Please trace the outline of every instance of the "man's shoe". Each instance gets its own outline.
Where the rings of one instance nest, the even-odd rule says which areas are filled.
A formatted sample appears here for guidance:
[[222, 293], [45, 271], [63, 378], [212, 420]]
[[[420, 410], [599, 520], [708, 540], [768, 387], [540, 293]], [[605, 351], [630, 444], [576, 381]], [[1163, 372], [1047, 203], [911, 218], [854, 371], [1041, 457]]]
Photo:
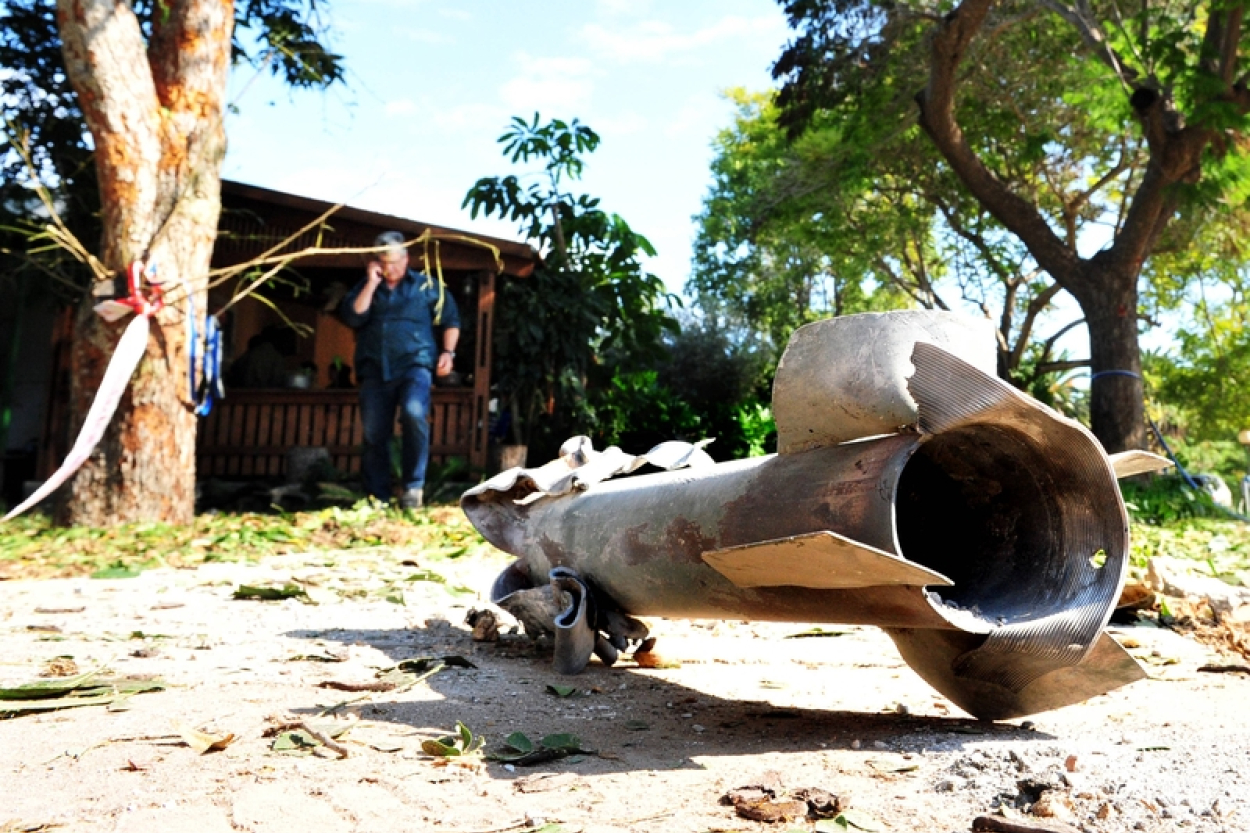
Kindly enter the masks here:
[[413, 510], [422, 508], [423, 504], [423, 488], [413, 488], [405, 491], [400, 499], [400, 507], [407, 510]]

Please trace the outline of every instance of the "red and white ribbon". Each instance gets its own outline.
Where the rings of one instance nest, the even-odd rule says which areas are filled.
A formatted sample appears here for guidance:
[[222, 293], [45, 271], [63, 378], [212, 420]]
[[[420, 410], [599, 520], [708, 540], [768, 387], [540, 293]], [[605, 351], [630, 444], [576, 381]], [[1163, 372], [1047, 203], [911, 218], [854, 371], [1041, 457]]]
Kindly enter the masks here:
[[3, 517], [4, 521], [14, 518], [40, 502], [65, 482], [82, 466], [102, 438], [135, 369], [145, 353], [150, 330], [150, 319], [164, 304], [158, 286], [149, 300], [142, 292], [143, 264], [136, 262], [128, 270], [130, 297], [122, 300], [103, 302], [96, 311], [107, 320], [114, 321], [131, 310], [137, 313], [121, 337], [107, 367], [100, 387], [91, 405], [81, 430], [65, 460], [52, 476], [24, 501]]

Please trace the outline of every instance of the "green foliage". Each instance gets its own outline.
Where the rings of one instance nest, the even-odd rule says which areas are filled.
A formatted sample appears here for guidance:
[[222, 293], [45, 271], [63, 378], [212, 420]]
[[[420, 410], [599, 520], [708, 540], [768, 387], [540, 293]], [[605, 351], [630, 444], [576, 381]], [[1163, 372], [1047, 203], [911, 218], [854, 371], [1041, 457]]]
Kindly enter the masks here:
[[318, 511], [276, 515], [242, 514], [202, 514], [186, 527], [148, 522], [119, 525], [107, 528], [81, 527], [55, 527], [46, 515], [28, 514], [0, 525], [0, 578], [36, 578], [91, 575], [106, 570], [135, 574], [141, 569], [161, 567], [190, 567], [204, 562], [254, 560], [270, 555], [305, 552], [318, 548], [336, 550], [406, 545], [426, 557], [454, 558], [482, 550], [488, 547], [458, 509], [429, 509], [417, 515], [368, 500], [349, 508], [333, 507]]
[[[7, 280], [29, 273], [50, 286], [63, 301], [75, 300], [89, 284], [91, 274], [82, 264], [38, 234], [47, 218], [32, 186], [37, 182], [49, 191], [59, 213], [75, 236], [91, 247], [100, 236], [100, 208], [92, 143], [80, 107], [64, 68], [54, 0], [6, 0], [0, 9], [0, 114], [4, 119], [0, 136], [0, 292], [11, 293]], [[316, 0], [246, 0], [234, 5], [233, 59], [236, 65], [243, 64], [281, 76], [293, 88], [325, 88], [343, 79], [342, 57], [328, 50], [329, 27]], [[168, 6], [144, 0], [131, 4], [146, 37]]]
[[1228, 518], [1227, 511], [1216, 505], [1204, 491], [1189, 488], [1179, 476], [1156, 476], [1144, 484], [1132, 480], [1120, 482], [1121, 490], [1133, 521], [1156, 526], [1167, 525], [1197, 518]]
[[[938, 277], [938, 293], [971, 301], [1000, 323], [1000, 374], [1027, 389], [1036, 389], [1034, 371], [1052, 372], [1057, 364], [1034, 331], [1036, 303], [1046, 304], [1051, 278], [1073, 292], [1100, 344], [1123, 355], [1136, 353], [1135, 330], [1117, 333], [1104, 324], [1139, 281], [1141, 264], [1147, 264], [1142, 299], [1148, 317], [1194, 300], [1185, 293], [1199, 279], [1227, 282], [1245, 260], [1240, 251], [1250, 184], [1250, 115], [1237, 90], [1245, 71], [1247, 41], [1241, 7], [1208, 0], [1153, 0], [1127, 12], [1119, 4], [996, 2], [970, 40], [942, 59], [932, 48], [955, 16], [974, 11], [959, 3], [931, 2], [901, 5], [880, 0], [788, 0], [784, 4], [794, 35], [773, 69], [781, 85], [778, 122], [793, 141], [784, 164], [797, 170], [813, 135], [831, 135], [824, 161], [807, 180], [821, 197], [864, 191], [850, 176], [863, 165], [877, 171], [866, 192], [884, 194], [900, 185], [937, 215], [918, 214], [948, 273]], [[1169, 394], [1203, 399], [1219, 413], [1216, 379], [1228, 383], [1242, 359], [1217, 340], [1197, 347], [1194, 373], [1174, 374]], [[960, 139], [936, 157], [916, 123], [949, 138], [952, 125], [917, 110], [915, 102], [938, 102], [923, 92], [932, 66], [947, 67], [956, 60], [954, 114]], [[885, 252], [901, 251], [885, 233], [867, 237]], [[1185, 167], [1164, 171], [1176, 152], [1186, 153]], [[1239, 389], [1229, 410], [1247, 412]], [[1190, 331], [1201, 342], [1212, 334], [1199, 327]], [[1093, 411], [1105, 414], [1114, 403], [1101, 401]], [[744, 216], [769, 219], [755, 208]], [[1190, 362], [1189, 344], [1178, 364]], [[1112, 396], [1104, 385], [1094, 395]], [[1097, 254], [1075, 256], [1082, 247]]]
[[623, 372], [624, 378], [648, 366], [660, 353], [662, 336], [676, 327], [661, 305], [672, 302], [659, 278], [643, 269], [642, 258], [656, 254], [651, 244], [619, 216], [602, 211], [597, 198], [568, 191], [567, 183], [580, 179], [587, 155], [597, 149], [600, 139], [587, 125], [555, 119], [544, 124], [537, 112], [531, 121], [516, 117], [498, 140], [511, 163], [538, 167], [524, 174], [482, 178], [467, 192], [463, 204], [475, 218], [479, 213], [517, 222], [526, 237], [541, 250], [545, 262], [527, 279], [503, 283], [496, 328], [494, 380], [511, 415], [515, 442], [530, 444], [541, 421], [547, 444], [558, 443], [569, 433], [583, 433], [590, 410], [591, 387]]
[[597, 448], [615, 444], [630, 452], [642, 452], [665, 440], [680, 439], [690, 441], [711, 438], [716, 441], [706, 449], [718, 461], [766, 454], [775, 449], [775, 429], [767, 403], [773, 362], [770, 355], [754, 345], [738, 345], [724, 332], [705, 322], [687, 319], [680, 331], [666, 339], [664, 353], [651, 368], [630, 373], [616, 372], [606, 384], [597, 387], [588, 402], [587, 425]]
[[810, 179], [795, 172], [803, 165], [802, 155], [815, 156], [844, 135], [838, 129], [812, 138], [804, 149], [792, 152], [777, 122], [778, 113], [771, 96], [736, 90], [727, 93], [738, 108], [733, 126], [717, 135], [712, 184], [699, 217], [692, 274], [686, 288], [709, 319], [732, 330], [764, 336], [773, 355], [778, 356], [795, 327], [829, 316], [909, 305], [908, 300], [875, 265], [881, 263], [872, 249], [877, 241], [854, 223], [889, 222], [897, 232], [914, 219], [907, 212], [871, 199], [863, 203], [866, 212], [853, 218], [843, 200], [847, 195], [828, 186], [829, 176]]
[[1250, 524], [1232, 520], [1197, 517], [1176, 519], [1158, 524], [1134, 522], [1131, 531], [1130, 567], [1134, 574], [1141, 576], [1145, 572], [1150, 558], [1163, 556], [1187, 559], [1194, 562], [1197, 569], [1232, 584], [1250, 587]]
[[1238, 292], [1238, 298], [1229, 304], [1225, 312], [1215, 312], [1206, 322], [1198, 321], [1178, 333], [1177, 345], [1171, 355], [1153, 354], [1146, 356], [1143, 362], [1147, 377], [1157, 397], [1173, 406], [1181, 415], [1189, 436], [1195, 440], [1231, 440], [1242, 430], [1250, 427], [1250, 330], [1245, 327], [1245, 307]]

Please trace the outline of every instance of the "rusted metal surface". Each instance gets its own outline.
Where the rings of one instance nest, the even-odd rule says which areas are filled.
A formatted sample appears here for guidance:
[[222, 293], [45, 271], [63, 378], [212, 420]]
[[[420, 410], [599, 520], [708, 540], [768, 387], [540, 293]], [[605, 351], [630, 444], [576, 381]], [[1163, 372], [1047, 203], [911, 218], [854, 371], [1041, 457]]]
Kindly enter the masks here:
[[[1128, 526], [1113, 464], [1087, 430], [1031, 400], [984, 370], [993, 360], [993, 343], [978, 347], [980, 325], [964, 328], [959, 317], [925, 312], [857, 316], [823, 322], [797, 332], [780, 366], [774, 394], [782, 454], [715, 465], [675, 449], [651, 456], [682, 469], [615, 480], [577, 482], [571, 471], [605, 466], [577, 442], [563, 460], [538, 470], [506, 473], [464, 494], [462, 507], [487, 540], [518, 557], [497, 582], [492, 598], [506, 605], [554, 580], [566, 593], [547, 594], [565, 606], [554, 622], [559, 670], [580, 671], [594, 650], [606, 663], [615, 653], [598, 650], [605, 641], [619, 649], [638, 632], [631, 615], [871, 624], [886, 628], [911, 666], [936, 688], [976, 717], [1006, 718], [1062, 706], [1140, 678], [1140, 669], [1102, 630], [1121, 589], [1128, 560]], [[1136, 456], [1117, 467], [1138, 472], [1152, 461]], [[545, 485], [559, 481], [569, 487], [558, 493]]]

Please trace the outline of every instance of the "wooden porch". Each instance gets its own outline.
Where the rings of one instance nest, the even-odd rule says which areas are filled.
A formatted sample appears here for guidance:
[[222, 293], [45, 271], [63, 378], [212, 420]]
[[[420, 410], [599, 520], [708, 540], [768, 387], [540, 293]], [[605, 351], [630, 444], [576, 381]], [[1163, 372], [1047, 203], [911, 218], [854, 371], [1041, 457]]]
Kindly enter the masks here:
[[[363, 276], [366, 256], [324, 250], [369, 247], [381, 231], [396, 230], [413, 239], [429, 232], [438, 242], [434, 249], [449, 292], [459, 306], [462, 336], [454, 367], [457, 387], [433, 387], [431, 399], [431, 462], [462, 456], [478, 471], [487, 467], [494, 303], [499, 279], [528, 277], [538, 260], [536, 251], [524, 244], [343, 206], [319, 227], [311, 227], [284, 247], [289, 252], [317, 244], [323, 251], [292, 264], [308, 285], [305, 292], [286, 299], [274, 299], [285, 316], [310, 328], [312, 336], [302, 341], [292, 362], [307, 362], [318, 369], [312, 389], [228, 389], [227, 396], [201, 424], [197, 444], [197, 473], [207, 477], [283, 477], [288, 449], [302, 446], [327, 448], [336, 470], [351, 473], [359, 472], [362, 434], [356, 389], [329, 389], [326, 372], [333, 361], [351, 360], [354, 336], [334, 315], [337, 298]], [[223, 182], [223, 210], [213, 257], [214, 268], [243, 263], [283, 243], [332, 208], [329, 203], [233, 182]], [[237, 357], [251, 336], [277, 321], [275, 312], [255, 301], [237, 304], [229, 334], [230, 352]], [[413, 248], [413, 267], [434, 273], [419, 260], [420, 248]]]
[[[339, 472], [356, 473], [360, 471], [362, 433], [357, 390], [298, 391], [300, 390], [240, 390], [223, 401], [201, 422], [197, 442], [197, 474], [202, 477], [239, 478], [277, 478], [286, 476], [287, 451], [296, 447], [318, 447], [327, 449], [332, 463]], [[456, 455], [473, 461], [486, 452], [484, 432], [475, 430], [472, 388], [433, 388], [431, 395], [430, 462], [443, 463]]]

